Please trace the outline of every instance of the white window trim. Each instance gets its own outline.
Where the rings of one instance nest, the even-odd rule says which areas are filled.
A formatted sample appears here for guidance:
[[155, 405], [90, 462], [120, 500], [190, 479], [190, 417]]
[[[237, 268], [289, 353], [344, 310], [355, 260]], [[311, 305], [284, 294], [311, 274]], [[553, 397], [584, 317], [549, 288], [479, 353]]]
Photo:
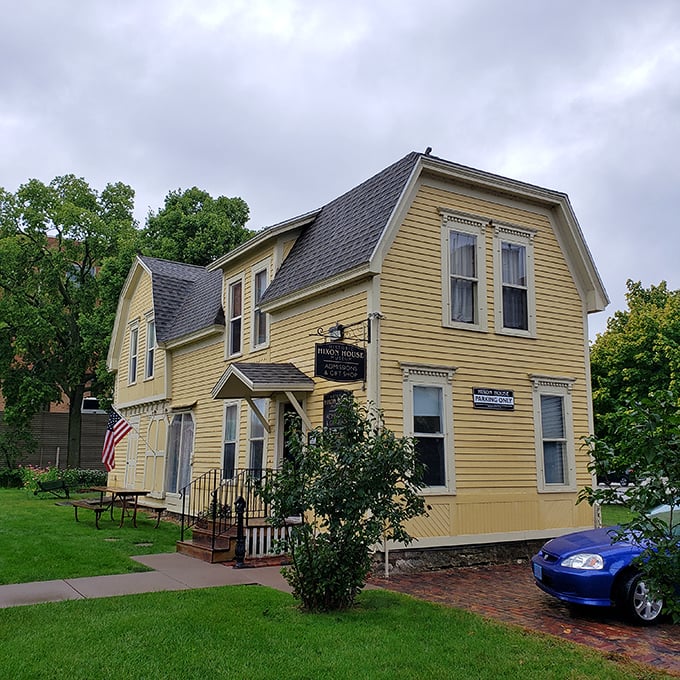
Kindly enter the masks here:
[[[572, 390], [575, 378], [559, 377], [532, 374], [528, 376], [532, 383], [536, 460], [537, 472], [537, 488], [539, 493], [552, 493], [573, 492], [577, 491], [576, 474], [575, 449], [573, 422]], [[563, 398], [564, 414], [564, 423], [566, 443], [566, 471], [567, 477], [566, 484], [546, 484], [545, 479], [543, 445], [543, 434], [541, 412], [541, 395], [548, 395], [559, 396]]]
[[[236, 432], [235, 439], [234, 470], [238, 470], [239, 464], [240, 434], [241, 404], [240, 400], [226, 400], [224, 404], [223, 413], [222, 451], [221, 461], [223, 472], [224, 470], [224, 446], [226, 442], [227, 426], [226, 416], [228, 407], [236, 407]], [[232, 478], [223, 478], [226, 479], [234, 479]]]
[[[128, 330], [129, 346], [128, 369], [128, 385], [133, 385], [137, 383], [137, 375], [139, 368], [139, 324], [138, 319], [129, 324]], [[133, 352], [133, 344], [132, 342], [133, 332], [136, 338], [134, 355]], [[133, 358], [135, 369], [133, 372]]]
[[457, 369], [453, 367], [415, 364], [402, 362], [401, 366], [403, 379], [404, 436], [414, 437], [413, 424], [413, 386], [442, 387], [442, 424], [444, 440], [444, 459], [446, 484], [442, 486], [426, 486], [420, 491], [424, 495], [444, 495], [456, 493], [455, 480], [455, 460], [453, 426], [453, 409], [452, 386], [454, 375]]
[[[225, 315], [226, 319], [225, 340], [225, 359], [242, 356], [244, 347], [245, 295], [244, 275], [240, 274], [233, 277], [226, 282], [225, 290]], [[241, 348], [240, 352], [231, 354], [231, 323], [232, 319], [231, 314], [231, 286], [237, 283], [241, 283], [241, 343], [240, 341]]]
[[[442, 306], [442, 326], [447, 327], [486, 332], [488, 328], [487, 314], [486, 273], [486, 222], [441, 208], [439, 210], [442, 219], [441, 240]], [[451, 320], [451, 300], [449, 236], [451, 231], [456, 231], [473, 235], [477, 237], [476, 257], [477, 271], [477, 308], [475, 312], [477, 316], [477, 323], [468, 323]]]
[[[534, 238], [537, 231], [517, 226], [494, 223], [494, 279], [495, 329], [497, 333], [522, 337], [536, 337], [535, 281], [534, 268]], [[504, 327], [503, 310], [502, 249], [502, 242], [506, 242], [524, 246], [526, 250], [527, 296], [528, 330], [509, 328]]]
[[253, 266], [251, 272], [251, 348], [253, 352], [268, 347], [270, 343], [270, 319], [269, 314], [263, 312], [266, 326], [266, 338], [264, 343], [256, 344], [256, 317], [258, 309], [258, 305], [255, 298], [256, 280], [256, 275], [265, 270], [267, 274], [267, 287], [271, 282], [271, 258], [267, 258]]
[[[157, 342], [155, 323], [155, 317], [151, 314], [146, 314], [146, 336], [145, 340], [146, 344], [145, 355], [144, 380], [148, 380], [153, 379], [155, 371], [155, 362]], [[149, 346], [149, 327], [153, 324], [154, 330], [154, 342], [152, 347]]]

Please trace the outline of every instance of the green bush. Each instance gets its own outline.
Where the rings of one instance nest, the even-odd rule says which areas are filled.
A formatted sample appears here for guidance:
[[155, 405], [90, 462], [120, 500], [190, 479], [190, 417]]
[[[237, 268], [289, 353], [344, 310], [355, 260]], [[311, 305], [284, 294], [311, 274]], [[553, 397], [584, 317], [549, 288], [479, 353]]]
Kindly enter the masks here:
[[[359, 406], [353, 399], [344, 399], [338, 405], [332, 429], [314, 430], [307, 439], [295, 428], [290, 428], [286, 438], [293, 460], [284, 462], [282, 469], [264, 484], [260, 494], [272, 507], [272, 524], [287, 529], [279, 548], [290, 555], [291, 565], [281, 570], [305, 610], [329, 611], [349, 608], [366, 581], [371, 565], [372, 547], [385, 539], [407, 544], [412, 540], [403, 523], [425, 512], [421, 494], [423, 469], [419, 463], [414, 440], [397, 437], [384, 426], [382, 416]], [[302, 520], [291, 523], [290, 518], [296, 516]]]
[[102, 486], [107, 484], [107, 474], [104, 470], [82, 469], [75, 468], [59, 469], [49, 466], [44, 468], [29, 465], [18, 468], [21, 479], [22, 485], [29, 491], [34, 492], [38, 490], [37, 481], [42, 482], [63, 479], [67, 486], [72, 489], [75, 489], [93, 486]]
[[53, 467], [42, 467], [29, 465], [19, 467], [24, 488], [32, 492], [36, 492], [38, 489], [37, 482], [51, 481], [58, 479], [58, 469]]
[[0, 468], [0, 488], [18, 488], [23, 485], [23, 481], [21, 471], [17, 468]]
[[97, 486], [105, 486], [107, 483], [107, 472], [103, 470], [70, 468], [60, 471], [59, 477], [63, 479], [70, 488]]

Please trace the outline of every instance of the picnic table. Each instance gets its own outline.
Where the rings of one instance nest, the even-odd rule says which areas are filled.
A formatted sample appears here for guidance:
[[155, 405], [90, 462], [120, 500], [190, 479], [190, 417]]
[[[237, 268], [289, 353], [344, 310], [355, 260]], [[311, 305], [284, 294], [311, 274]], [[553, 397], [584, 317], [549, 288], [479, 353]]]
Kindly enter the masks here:
[[136, 522], [138, 503], [138, 499], [149, 494], [149, 490], [144, 490], [128, 488], [123, 488], [104, 486], [93, 486], [88, 490], [100, 493], [100, 499], [99, 504], [101, 508], [106, 506], [106, 497], [110, 495], [110, 501], [111, 515], [113, 520], [113, 505], [117, 498], [121, 503], [122, 509], [120, 522], [119, 526], [122, 527], [124, 523], [125, 517], [131, 502], [132, 514], [132, 521], [134, 528], [138, 527]]

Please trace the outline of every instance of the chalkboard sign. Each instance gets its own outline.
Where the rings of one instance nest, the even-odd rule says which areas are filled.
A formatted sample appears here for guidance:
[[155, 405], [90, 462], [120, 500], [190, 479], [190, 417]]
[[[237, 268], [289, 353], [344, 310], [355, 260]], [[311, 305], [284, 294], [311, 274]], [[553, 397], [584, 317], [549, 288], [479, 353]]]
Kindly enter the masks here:
[[334, 419], [338, 403], [345, 397], [352, 396], [352, 392], [348, 390], [335, 390], [324, 395], [323, 402], [323, 425], [324, 429], [332, 429], [334, 425]]

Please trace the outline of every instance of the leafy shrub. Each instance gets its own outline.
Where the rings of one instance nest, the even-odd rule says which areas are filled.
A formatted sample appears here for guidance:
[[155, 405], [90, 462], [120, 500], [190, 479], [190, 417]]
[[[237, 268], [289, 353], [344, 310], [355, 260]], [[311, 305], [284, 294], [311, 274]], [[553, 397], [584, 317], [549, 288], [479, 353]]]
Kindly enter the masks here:
[[24, 488], [34, 493], [38, 489], [37, 482], [51, 481], [58, 479], [58, 469], [53, 467], [42, 467], [30, 465], [19, 467]]
[[23, 484], [21, 470], [17, 468], [0, 468], [0, 488], [20, 488]]
[[[404, 521], [424, 513], [424, 502], [418, 491], [422, 486], [422, 467], [418, 462], [413, 439], [397, 437], [384, 426], [381, 414], [376, 415], [357, 405], [353, 399], [344, 399], [338, 405], [332, 429], [317, 429], [306, 439], [292, 427], [286, 436], [293, 460], [284, 462], [282, 469], [266, 482], [260, 493], [272, 508], [272, 524], [288, 529], [279, 547], [290, 555], [292, 565], [281, 570], [305, 610], [313, 611], [331, 611], [350, 607], [370, 572], [372, 548], [384, 538], [407, 544], [412, 540], [403, 525]], [[291, 523], [290, 518], [296, 516], [302, 519]]]
[[103, 470], [69, 468], [60, 471], [60, 476], [70, 488], [86, 487], [93, 486], [105, 486], [107, 483], [107, 472]]
[[42, 468], [30, 465], [18, 468], [24, 488], [34, 493], [38, 489], [37, 482], [42, 482], [63, 479], [67, 486], [72, 489], [77, 489], [83, 487], [107, 485], [107, 474], [104, 470], [82, 469], [75, 468], [59, 469], [50, 466]]

